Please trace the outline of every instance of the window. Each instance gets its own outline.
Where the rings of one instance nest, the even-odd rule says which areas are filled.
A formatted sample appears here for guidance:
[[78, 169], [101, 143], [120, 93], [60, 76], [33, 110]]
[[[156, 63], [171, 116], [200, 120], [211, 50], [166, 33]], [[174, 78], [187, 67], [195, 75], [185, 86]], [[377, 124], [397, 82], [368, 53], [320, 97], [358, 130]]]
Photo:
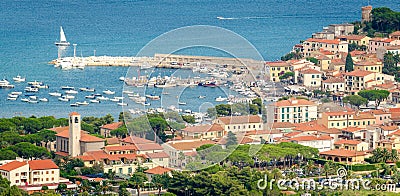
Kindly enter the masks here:
[[49, 171], [46, 171], [46, 174], [49, 174]]
[[51, 178], [52, 181], [54, 181], [54, 178]]
[[49, 181], [49, 178], [46, 178], [46, 181]]
[[253, 128], [255, 128], [255, 125], [253, 125]]
[[16, 173], [15, 176], [19, 176], [19, 173]]

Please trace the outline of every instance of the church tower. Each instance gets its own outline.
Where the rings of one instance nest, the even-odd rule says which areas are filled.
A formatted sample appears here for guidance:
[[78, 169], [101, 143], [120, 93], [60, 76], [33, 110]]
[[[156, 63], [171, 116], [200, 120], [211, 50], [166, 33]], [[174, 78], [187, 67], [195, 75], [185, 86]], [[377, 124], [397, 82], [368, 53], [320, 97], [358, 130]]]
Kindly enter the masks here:
[[366, 22], [370, 22], [371, 20], [371, 18], [372, 6], [368, 5], [370, 6], [365, 6], [361, 8], [362, 10], [362, 18], [361, 22], [363, 23]]
[[69, 155], [73, 157], [80, 155], [80, 148], [81, 128], [81, 121], [80, 114], [76, 112], [72, 112], [69, 116], [69, 145], [68, 143], [69, 151]]

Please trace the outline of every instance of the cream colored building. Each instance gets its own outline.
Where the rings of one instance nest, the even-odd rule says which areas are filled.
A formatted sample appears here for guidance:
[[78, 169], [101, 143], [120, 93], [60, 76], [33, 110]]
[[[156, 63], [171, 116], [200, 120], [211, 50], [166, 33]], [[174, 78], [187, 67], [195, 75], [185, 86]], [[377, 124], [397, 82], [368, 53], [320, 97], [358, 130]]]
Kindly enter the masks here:
[[369, 148], [369, 144], [365, 142], [357, 140], [350, 140], [340, 139], [334, 143], [334, 149], [341, 149], [357, 151], [367, 151]]
[[318, 51], [321, 49], [329, 51], [335, 54], [341, 52], [348, 52], [348, 42], [346, 41], [342, 41], [338, 39], [332, 40], [320, 39], [316, 39], [310, 38], [303, 42], [303, 49], [304, 57], [310, 57], [314, 51]]
[[343, 93], [345, 90], [345, 82], [344, 78], [341, 78], [334, 77], [327, 79], [323, 81], [322, 82], [322, 90], [324, 91], [328, 91], [334, 93]]
[[322, 76], [322, 72], [312, 69], [307, 69], [299, 71], [299, 76], [298, 83], [301, 84], [306, 87], [313, 88], [317, 88], [321, 87]]
[[363, 46], [367, 46], [369, 45], [369, 41], [371, 38], [365, 35], [349, 35], [345, 36], [339, 36], [339, 38], [346, 41], [350, 44], [354, 43], [360, 46], [365, 45]]
[[391, 46], [400, 45], [400, 40], [391, 39], [387, 38], [381, 38], [377, 37], [375, 38], [371, 38], [369, 41], [369, 45], [368, 52], [371, 53], [376, 53], [378, 48], [382, 47]]
[[292, 68], [291, 68], [290, 64], [284, 61], [276, 61], [274, 62], [266, 62], [266, 66], [269, 67], [270, 80], [274, 82], [278, 82], [280, 81], [279, 76], [281, 76], [285, 74], [287, 72], [292, 72]]
[[229, 131], [236, 132], [244, 132], [252, 130], [263, 130], [263, 121], [261, 117], [257, 115], [248, 115], [246, 116], [234, 116], [220, 117], [214, 120], [213, 124], [218, 124], [224, 128], [224, 131], [229, 132]]
[[214, 140], [218, 138], [222, 138], [225, 134], [224, 133], [224, 129], [221, 125], [217, 124], [212, 124], [214, 125], [201, 125], [189, 126], [181, 130], [180, 129], [181, 136], [182, 134], [183, 139], [201, 139]]
[[357, 62], [354, 62], [354, 70], [358, 70], [369, 71], [378, 73], [382, 73], [382, 71], [383, 65], [381, 61], [361, 61]]
[[334, 128], [341, 129], [354, 127], [361, 128], [367, 128], [365, 127], [371, 125], [375, 124], [375, 120], [376, 118], [371, 113], [365, 112], [344, 111], [340, 111], [338, 112], [324, 112], [321, 114], [321, 118], [318, 120], [319, 124], [323, 125], [328, 128]]
[[274, 103], [269, 106], [270, 107], [274, 107], [274, 122], [286, 122], [297, 123], [306, 122], [314, 120], [316, 120], [318, 116], [317, 111], [317, 104], [311, 101], [310, 101], [303, 99], [289, 98], [291, 99], [286, 100], [282, 100]]
[[372, 87], [376, 85], [382, 84], [388, 81], [394, 81], [394, 76], [391, 76], [386, 74], [378, 73], [370, 71], [358, 70], [354, 70], [354, 71], [343, 74], [345, 75], [346, 82], [346, 86], [345, 90], [351, 94], [355, 94], [356, 93], [360, 90], [364, 90]]

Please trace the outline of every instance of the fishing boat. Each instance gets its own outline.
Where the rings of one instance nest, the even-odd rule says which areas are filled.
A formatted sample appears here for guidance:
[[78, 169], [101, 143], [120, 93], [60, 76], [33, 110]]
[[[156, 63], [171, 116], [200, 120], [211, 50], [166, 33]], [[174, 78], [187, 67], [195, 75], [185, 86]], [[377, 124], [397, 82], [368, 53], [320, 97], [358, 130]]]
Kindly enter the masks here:
[[61, 89], [64, 90], [73, 90], [76, 88], [69, 86], [61, 86]]
[[26, 79], [22, 77], [19, 75], [15, 76], [17, 77], [13, 77], [13, 80], [16, 82], [25, 82]]
[[53, 92], [49, 93], [50, 96], [59, 97], [63, 96], [62, 95], [61, 93], [57, 92]]
[[48, 99], [46, 98], [40, 98], [39, 101], [44, 102], [48, 102]]
[[102, 92], [105, 94], [110, 95], [116, 94], [115, 93], [115, 91], [107, 90], [106, 90]]
[[222, 102], [227, 100], [227, 98], [224, 98], [220, 96], [216, 98], [215, 101], [218, 102]]
[[68, 99], [63, 97], [59, 97], [61, 98], [58, 98], [58, 100], [64, 102], [68, 102], [70, 100]]
[[67, 94], [77, 94], [78, 92], [79, 91], [72, 90], [68, 90], [64, 92]]

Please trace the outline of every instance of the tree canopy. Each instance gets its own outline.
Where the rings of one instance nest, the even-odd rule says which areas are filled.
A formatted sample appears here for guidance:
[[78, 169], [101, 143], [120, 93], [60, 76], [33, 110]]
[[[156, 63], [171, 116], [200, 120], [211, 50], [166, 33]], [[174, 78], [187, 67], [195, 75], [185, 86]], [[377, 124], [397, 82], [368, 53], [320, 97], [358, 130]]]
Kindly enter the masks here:
[[350, 95], [343, 98], [343, 100], [344, 103], [349, 103], [349, 104], [357, 107], [358, 108], [362, 105], [366, 105], [368, 104], [368, 100], [365, 98], [358, 95]]
[[388, 95], [389, 97], [390, 92], [386, 90], [362, 90], [358, 92], [358, 96], [359, 95], [364, 98], [365, 98], [369, 101], [375, 101], [375, 107], [377, 108], [383, 100], [387, 99]]
[[348, 72], [350, 72], [354, 70], [354, 65], [353, 60], [350, 53], [348, 53], [346, 57], [345, 67], [345, 71]]

